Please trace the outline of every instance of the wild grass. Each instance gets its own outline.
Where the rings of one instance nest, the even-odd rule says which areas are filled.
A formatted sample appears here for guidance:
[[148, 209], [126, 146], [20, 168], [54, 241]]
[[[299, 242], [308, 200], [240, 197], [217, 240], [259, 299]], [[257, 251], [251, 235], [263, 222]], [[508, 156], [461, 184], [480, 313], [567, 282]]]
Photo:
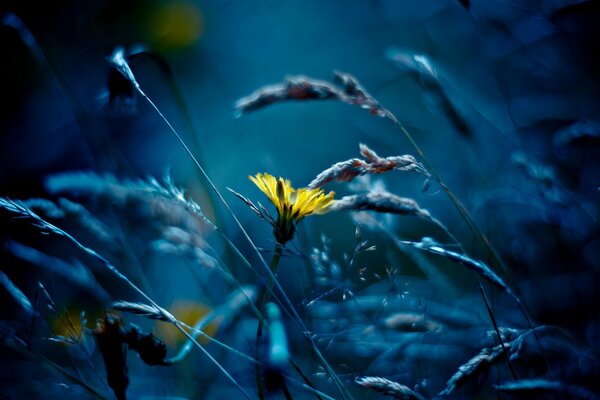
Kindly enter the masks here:
[[[305, 188], [293, 189], [289, 182], [274, 179], [273, 187], [260, 188], [277, 209], [276, 213], [241, 191], [228, 188], [212, 179], [203, 163], [195, 129], [167, 61], [147, 49], [127, 51], [118, 47], [109, 58], [109, 100], [128, 113], [135, 113], [136, 95], [148, 104], [193, 163], [207, 196], [204, 204], [196, 201], [169, 178], [126, 178], [107, 172], [78, 171], [49, 175], [46, 179], [47, 198], [15, 200], [0, 196], [0, 222], [6, 229], [0, 237], [3, 257], [0, 284], [7, 314], [0, 327], [7, 360], [27, 361], [50, 370], [48, 379], [67, 393], [84, 393], [91, 398], [141, 398], [153, 396], [152, 386], [166, 396], [230, 398], [296, 398], [345, 399], [385, 396], [402, 399], [461, 398], [547, 395], [559, 398], [598, 398], [600, 391], [595, 380], [600, 367], [593, 323], [581, 321], [589, 336], [533, 320], [536, 304], [520, 289], [519, 272], [502, 258], [473, 215], [446, 183], [403, 123], [367, 91], [354, 75], [336, 71], [331, 82], [297, 75], [261, 88], [235, 103], [237, 118], [288, 101], [340, 101], [392, 122], [416, 153], [380, 156], [366, 144], [359, 144], [361, 158], [333, 161], [323, 170], [311, 165], [313, 178]], [[158, 61], [186, 123], [186, 136], [180, 133], [137, 80], [130, 61], [144, 54]], [[423, 194], [434, 184], [442, 190], [476, 241], [465, 237], [446, 215], [436, 215], [403, 193], [393, 193], [370, 179], [395, 180], [409, 174], [423, 179]], [[396, 49], [387, 56], [412, 72], [442, 99], [443, 109], [464, 137], [475, 135], [440, 82], [428, 58]], [[346, 232], [341, 222], [333, 237], [306, 229], [299, 212], [333, 185], [349, 192], [306, 212], [318, 232], [321, 218], [337, 218], [354, 226], [354, 245], [339, 253], [333, 250]], [[555, 186], [556, 175], [519, 153], [513, 160], [543, 191]], [[4, 25], [15, 28], [40, 63], [50, 65], [30, 33], [15, 16], [2, 19]], [[272, 237], [254, 237], [247, 214], [274, 230]], [[558, 133], [555, 140], [561, 146], [587, 135], [584, 128]], [[294, 275], [301, 284], [300, 296], [279, 266], [303, 264]], [[167, 286], [183, 264], [189, 269], [189, 281]], [[178, 315], [170, 306], [191, 296], [193, 304]], [[69, 294], [78, 308], [79, 322], [73, 320]], [[263, 251], [258, 243], [274, 243], [272, 252]], [[238, 198], [246, 208], [235, 208], [228, 199]], [[88, 326], [88, 314], [98, 319], [94, 329]], [[208, 218], [205, 208], [217, 209], [215, 218]], [[476, 252], [489, 255], [485, 261], [469, 255]], [[63, 84], [48, 67], [58, 86]], [[151, 379], [158, 383], [144, 387]]]

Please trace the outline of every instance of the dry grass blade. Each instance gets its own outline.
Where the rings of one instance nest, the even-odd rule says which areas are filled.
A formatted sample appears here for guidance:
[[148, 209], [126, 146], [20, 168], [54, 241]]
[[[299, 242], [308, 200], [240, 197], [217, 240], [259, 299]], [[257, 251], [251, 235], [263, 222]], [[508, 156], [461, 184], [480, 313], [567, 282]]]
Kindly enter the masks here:
[[[461, 386], [469, 380], [475, 378], [493, 364], [499, 362], [506, 351], [511, 361], [515, 361], [520, 356], [526, 339], [537, 331], [539, 333], [545, 333], [552, 332], [553, 328], [549, 326], [541, 326], [534, 329], [524, 330], [520, 330], [504, 328], [500, 328], [499, 330], [503, 343], [492, 347], [488, 347], [484, 348], [476, 355], [458, 368], [456, 372], [448, 381], [445, 388], [438, 395], [445, 396], [449, 395], [456, 389]], [[493, 337], [497, 335], [496, 331], [491, 331], [487, 334]]]
[[241, 194], [230, 188], [227, 188], [228, 190], [241, 200], [255, 213], [262, 219], [268, 222], [269, 224], [274, 225], [275, 221], [271, 215], [267, 212], [265, 208], [260, 205], [261, 209], [260, 209], [250, 200]]
[[388, 117], [390, 113], [379, 104], [359, 83], [352, 75], [334, 70], [334, 83], [318, 80], [303, 76], [297, 76], [287, 77], [284, 82], [265, 86], [245, 97], [238, 100], [235, 104], [237, 116], [266, 107], [272, 104], [289, 101], [324, 100], [338, 100], [351, 105], [356, 105], [367, 110], [373, 115], [381, 117]]
[[31, 210], [20, 202], [11, 200], [7, 198], [0, 197], [0, 207], [17, 218], [31, 218], [35, 226], [41, 229], [48, 229], [47, 224], [41, 223], [42, 220]]
[[382, 157], [378, 156], [375, 152], [366, 145], [361, 143], [360, 146], [360, 151], [365, 160], [355, 158], [340, 162], [335, 164], [321, 172], [317, 176], [308, 186], [310, 188], [316, 188], [321, 187], [332, 181], [343, 182], [348, 182], [353, 180], [357, 177], [367, 174], [378, 174], [388, 172], [393, 170], [406, 171], [413, 171], [421, 173], [429, 177], [429, 174], [423, 166], [413, 156], [409, 155]]
[[[475, 356], [459, 367], [456, 373], [448, 381], [444, 390], [439, 393], [440, 396], [445, 396], [449, 395], [457, 388], [466, 382], [471, 378], [477, 376], [491, 365], [500, 360], [503, 353], [502, 345], [499, 345], [491, 348], [484, 348]], [[508, 346], [507, 342], [504, 346]]]
[[28, 198], [30, 199], [23, 200], [22, 204], [40, 215], [44, 216], [50, 219], [60, 219], [65, 218], [66, 214], [65, 210], [62, 209], [56, 204], [53, 201], [41, 198]]
[[265, 86], [257, 90], [248, 96], [240, 99], [235, 103], [235, 107], [239, 116], [245, 113], [257, 110], [278, 102], [297, 100], [312, 100], [341, 99], [344, 97], [338, 88], [328, 82], [316, 80], [305, 76], [289, 76], [281, 83]]
[[115, 310], [129, 312], [133, 314], [151, 319], [158, 320], [166, 322], [172, 322], [172, 319], [167, 318], [165, 314], [164, 315], [165, 310], [160, 310], [153, 306], [142, 303], [135, 302], [121, 301], [116, 301], [110, 304], [110, 308]]
[[127, 61], [126, 56], [125, 49], [122, 47], [118, 47], [114, 49], [112, 55], [108, 59], [110, 66], [116, 69], [120, 73], [132, 84], [139, 90], [139, 86]]
[[424, 397], [406, 386], [400, 384], [396, 382], [380, 377], [375, 377], [367, 376], [365, 377], [356, 378], [355, 382], [359, 385], [374, 390], [383, 394], [397, 399], [408, 400], [424, 400]]
[[370, 165], [370, 172], [377, 173], [386, 172], [392, 170], [408, 171], [421, 168], [422, 167], [413, 156], [408, 155], [398, 156], [380, 157], [376, 152], [369, 148], [366, 144], [360, 143], [359, 147], [361, 155], [365, 158]]
[[423, 251], [438, 255], [465, 266], [474, 271], [481, 277], [490, 282], [515, 299], [521, 305], [519, 298], [516, 295], [497, 274], [488, 267], [485, 263], [471, 258], [463, 254], [451, 251], [446, 249], [432, 239], [428, 238], [424, 238], [419, 242], [401, 241], [401, 243]]
[[428, 56], [411, 52], [411, 51], [399, 48], [389, 48], [386, 52], [386, 58], [391, 61], [400, 69], [406, 72], [411, 73], [417, 76], [421, 79], [423, 84], [434, 84], [438, 78], [438, 74], [431, 61]]
[[573, 398], [589, 400], [598, 400], [600, 397], [588, 389], [580, 386], [568, 384], [562, 382], [543, 379], [527, 379], [495, 386], [496, 390], [504, 392], [518, 393], [529, 398], [536, 392], [558, 392], [568, 396], [569, 398]]
[[450, 97], [448, 92], [440, 80], [440, 75], [431, 59], [427, 55], [414, 53], [408, 50], [397, 48], [391, 48], [386, 51], [386, 58], [393, 62], [396, 67], [410, 74], [417, 79], [422, 86], [434, 99], [438, 109], [444, 113], [452, 123], [457, 131], [467, 137], [471, 137], [472, 133], [462, 112], [454, 104]]
[[368, 165], [363, 160], [356, 158], [336, 163], [330, 167], [318, 174], [316, 178], [308, 185], [309, 188], [313, 188], [321, 187], [332, 181], [343, 182], [348, 182], [354, 180], [356, 177], [364, 175], [368, 173]]
[[347, 73], [339, 71], [334, 71], [334, 79], [336, 83], [340, 84], [345, 95], [341, 100], [351, 105], [357, 105], [364, 109], [368, 110], [372, 115], [380, 117], [386, 117], [390, 114], [389, 111], [384, 108], [366, 91], [355, 77]]
[[335, 202], [329, 207], [329, 211], [373, 211], [381, 213], [388, 213], [409, 216], [419, 217], [431, 221], [432, 217], [428, 211], [421, 208], [415, 200], [398, 196], [388, 192], [369, 192], [367, 193], [345, 196]]

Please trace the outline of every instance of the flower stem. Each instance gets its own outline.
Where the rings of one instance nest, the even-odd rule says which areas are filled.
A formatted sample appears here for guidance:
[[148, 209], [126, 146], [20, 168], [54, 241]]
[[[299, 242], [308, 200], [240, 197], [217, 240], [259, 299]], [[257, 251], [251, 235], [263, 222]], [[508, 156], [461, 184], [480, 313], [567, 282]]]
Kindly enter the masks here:
[[[275, 276], [277, 272], [283, 249], [283, 245], [277, 242], [275, 246], [274, 253], [271, 262], [270, 269], [272, 274], [269, 278], [266, 289], [263, 294], [259, 309], [260, 315], [264, 315], [264, 311], [266, 304], [269, 300], [271, 291], [273, 287]], [[264, 389], [262, 379], [262, 372], [259, 364], [255, 364], [255, 368], [257, 389], [258, 398], [262, 400], [265, 398], [264, 393]], [[264, 317], [259, 319], [257, 328], [255, 346], [255, 359], [259, 360], [259, 354], [260, 342], [262, 335], [264, 324]]]

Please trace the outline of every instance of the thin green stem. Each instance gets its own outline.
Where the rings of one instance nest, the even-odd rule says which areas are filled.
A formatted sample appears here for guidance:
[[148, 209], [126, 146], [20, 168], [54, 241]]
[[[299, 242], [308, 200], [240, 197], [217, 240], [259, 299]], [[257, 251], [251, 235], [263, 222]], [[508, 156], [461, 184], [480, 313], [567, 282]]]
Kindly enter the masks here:
[[[275, 279], [282, 253], [283, 247], [280, 243], [276, 243], [274, 253], [271, 261], [270, 270], [272, 274], [269, 278], [266, 289], [263, 294], [259, 309], [260, 314], [264, 316], [264, 310], [266, 305], [269, 300], [272, 289]], [[260, 365], [256, 364], [255, 367], [257, 390], [258, 397], [262, 400], [265, 398], [264, 392], [264, 388], [262, 380], [262, 373]], [[255, 358], [260, 359], [259, 351], [260, 349], [260, 342], [262, 335], [264, 324], [264, 317], [258, 320], [255, 344]]]

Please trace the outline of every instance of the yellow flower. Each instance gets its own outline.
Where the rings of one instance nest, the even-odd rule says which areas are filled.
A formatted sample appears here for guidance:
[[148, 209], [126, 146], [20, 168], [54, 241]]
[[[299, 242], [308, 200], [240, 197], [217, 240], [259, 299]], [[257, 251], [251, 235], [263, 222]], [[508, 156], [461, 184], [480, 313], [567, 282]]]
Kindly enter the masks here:
[[295, 229], [295, 225], [305, 217], [314, 214], [321, 214], [327, 212], [329, 206], [332, 204], [335, 192], [331, 192], [326, 195], [322, 189], [316, 189], [302, 188], [294, 189], [291, 185], [290, 181], [282, 178], [277, 179], [272, 175], [265, 173], [259, 173], [255, 176], [249, 176], [250, 180], [263, 192], [276, 207], [278, 215], [277, 220], [275, 220], [267, 214], [268, 219], [261, 215], [274, 226], [274, 231], [276, 239], [279, 243], [283, 244], [292, 239]]

